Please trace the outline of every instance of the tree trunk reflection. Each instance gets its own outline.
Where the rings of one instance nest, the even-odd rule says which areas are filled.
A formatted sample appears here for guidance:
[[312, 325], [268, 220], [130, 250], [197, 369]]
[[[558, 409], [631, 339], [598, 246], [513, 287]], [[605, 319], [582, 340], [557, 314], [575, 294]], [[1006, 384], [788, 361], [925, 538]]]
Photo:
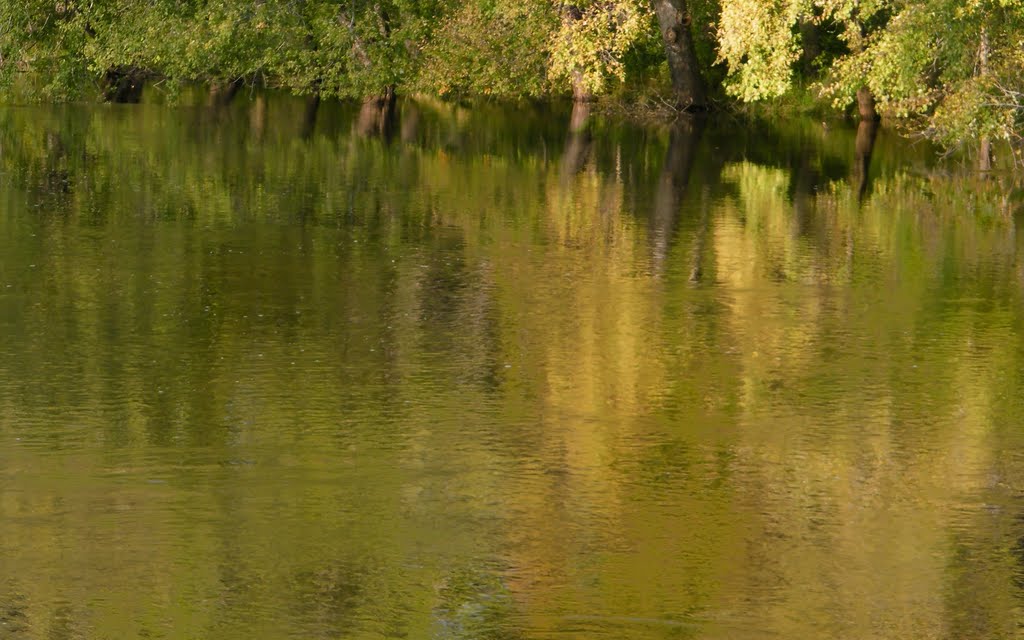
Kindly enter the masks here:
[[567, 180], [580, 171], [586, 163], [592, 143], [592, 133], [590, 129], [591, 103], [577, 100], [574, 104], [570, 119], [568, 136], [561, 162], [561, 171], [563, 180]]
[[319, 93], [314, 93], [306, 97], [302, 125], [300, 134], [303, 139], [307, 139], [311, 137], [316, 125], [317, 117], [321, 99]]
[[267, 108], [265, 95], [260, 92], [255, 98], [252, 104], [249, 117], [250, 121], [250, 131], [255, 141], [262, 142], [265, 136], [266, 128], [266, 116]]
[[364, 137], [379, 136], [386, 139], [390, 138], [393, 129], [396, 98], [393, 87], [389, 87], [380, 95], [367, 98], [362, 104], [357, 122], [357, 133]]
[[857, 186], [858, 201], [863, 202], [869, 186], [869, 172], [871, 159], [879, 125], [877, 120], [861, 120], [858, 127], [855, 143], [855, 163], [854, 170]]
[[[658, 184], [651, 221], [651, 233], [653, 242], [652, 257], [652, 266], [655, 273], [661, 273], [670, 247], [671, 238], [674, 234], [681, 201], [688, 183], [698, 143], [704, 128], [704, 119], [692, 116], [685, 116], [680, 118], [673, 124], [669, 138], [669, 143]], [[707, 221], [702, 219], [701, 226], [706, 227]], [[699, 279], [699, 267], [695, 275]], [[701, 258], [696, 255], [697, 265]], [[704, 231], [698, 231], [698, 235], [703, 235]]]

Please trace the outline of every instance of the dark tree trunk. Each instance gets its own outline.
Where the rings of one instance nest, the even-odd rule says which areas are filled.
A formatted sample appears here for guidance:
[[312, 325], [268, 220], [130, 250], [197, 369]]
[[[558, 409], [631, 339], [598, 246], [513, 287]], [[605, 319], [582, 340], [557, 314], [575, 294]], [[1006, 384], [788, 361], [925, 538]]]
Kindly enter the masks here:
[[144, 81], [142, 72], [136, 69], [128, 67], [114, 67], [106, 71], [103, 77], [102, 85], [104, 98], [107, 102], [120, 103], [139, 103], [141, 97]]
[[318, 111], [321, 100], [319, 93], [314, 93], [306, 97], [301, 130], [300, 134], [303, 139], [307, 139], [311, 137], [316, 125]]
[[818, 69], [815, 69], [815, 62], [821, 54], [820, 33], [820, 27], [811, 19], [804, 18], [800, 21], [798, 26], [801, 38], [802, 48], [799, 65], [802, 73], [805, 77], [813, 77]]
[[863, 120], [859, 123], [855, 143], [855, 174], [857, 181], [858, 202], [863, 202], [869, 186], [869, 172], [871, 159], [879, 125], [877, 120]]
[[581, 101], [574, 104], [569, 126], [569, 133], [561, 162], [562, 181], [568, 180], [582, 169], [589, 154], [592, 142], [592, 133], [589, 126], [589, 122], [591, 111], [591, 106], [589, 102]]
[[676, 106], [686, 111], [702, 111], [707, 109], [707, 101], [703, 81], [701, 76], [693, 39], [690, 29], [691, 17], [688, 11], [686, 0], [652, 0], [652, 5], [657, 16], [665, 48], [675, 95]]
[[858, 105], [858, 111], [862, 121], [876, 121], [880, 119], [875, 106], [875, 100], [870, 90], [866, 86], [862, 86], [857, 92], [856, 96]]
[[[652, 262], [654, 270], [659, 273], [663, 270], [668, 254], [672, 237], [675, 233], [680, 204], [689, 181], [698, 143], [703, 132], [704, 122], [699, 117], [685, 116], [678, 119], [671, 129], [668, 147], [660, 176], [654, 203], [651, 222], [652, 244]], [[698, 237], [695, 259], [695, 266], [690, 278], [700, 279], [700, 265], [702, 261], [702, 242]]]

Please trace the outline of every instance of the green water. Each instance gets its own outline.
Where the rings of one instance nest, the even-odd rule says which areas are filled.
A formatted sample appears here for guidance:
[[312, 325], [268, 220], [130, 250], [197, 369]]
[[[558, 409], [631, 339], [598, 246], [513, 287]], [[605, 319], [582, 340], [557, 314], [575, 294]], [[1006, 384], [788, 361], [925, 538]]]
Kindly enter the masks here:
[[578, 638], [1018, 638], [1024, 621], [1024, 258], [1016, 191], [1003, 175], [982, 180], [933, 163], [934, 152], [881, 130], [864, 176], [855, 129], [845, 125], [712, 123], [641, 130], [596, 118], [589, 134], [568, 135], [565, 110], [404, 104], [389, 136], [359, 134], [353, 108], [324, 104], [311, 128], [300, 100], [244, 96], [225, 113], [166, 105], [0, 109], [0, 639], [245, 638], [573, 639]]

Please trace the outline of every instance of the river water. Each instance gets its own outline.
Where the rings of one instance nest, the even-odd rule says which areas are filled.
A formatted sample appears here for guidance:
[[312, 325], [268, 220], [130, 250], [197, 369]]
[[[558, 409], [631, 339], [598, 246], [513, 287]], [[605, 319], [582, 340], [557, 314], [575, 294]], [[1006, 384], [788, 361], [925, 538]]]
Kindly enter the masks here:
[[365, 639], [1018, 638], [1024, 621], [1024, 262], [1018, 192], [1004, 175], [980, 179], [935, 161], [935, 151], [894, 134], [841, 123], [695, 122], [643, 129], [596, 117], [572, 134], [566, 109], [402, 103], [392, 126], [368, 127], [351, 107], [323, 103], [314, 123], [301, 99], [247, 95], [225, 110], [161, 105], [0, 109], [0, 638]]

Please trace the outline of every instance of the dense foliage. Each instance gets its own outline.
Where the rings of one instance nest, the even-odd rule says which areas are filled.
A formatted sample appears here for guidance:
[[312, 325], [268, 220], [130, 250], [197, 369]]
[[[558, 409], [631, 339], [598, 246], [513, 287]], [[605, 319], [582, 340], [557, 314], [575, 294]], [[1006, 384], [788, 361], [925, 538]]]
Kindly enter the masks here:
[[750, 102], [809, 92], [839, 111], [850, 110], [859, 98], [861, 117], [884, 115], [902, 118], [951, 148], [967, 140], [1018, 140], [1024, 106], [1024, 0], [519, 0], [0, 0], [0, 81], [42, 99], [63, 100], [93, 94], [112, 100], [137, 100], [143, 83], [156, 84], [168, 93], [187, 83], [209, 82], [213, 93], [245, 84], [282, 87], [299, 94], [362, 99], [410, 92], [458, 99], [469, 96], [528, 97], [574, 94], [579, 100], [607, 94], [660, 94], [680, 108], [703, 109], [716, 98]]

